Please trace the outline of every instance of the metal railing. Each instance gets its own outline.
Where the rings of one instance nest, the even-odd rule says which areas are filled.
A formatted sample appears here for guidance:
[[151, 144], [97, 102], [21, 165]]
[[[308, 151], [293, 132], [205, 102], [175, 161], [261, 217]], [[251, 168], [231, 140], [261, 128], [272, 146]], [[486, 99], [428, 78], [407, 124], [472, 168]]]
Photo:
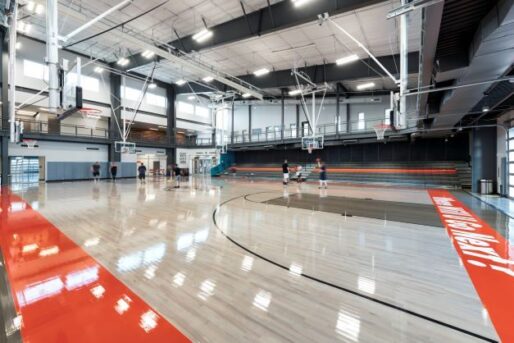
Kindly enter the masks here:
[[[263, 130], [261, 133], [253, 133], [249, 135], [247, 132], [234, 132], [233, 139], [233, 144], [250, 143], [275, 142], [285, 140], [299, 139], [303, 137], [313, 135], [312, 131], [306, 127], [304, 129], [302, 133], [302, 129], [289, 128], [283, 130], [283, 137], [282, 135], [282, 130], [275, 128], [270, 131]], [[381, 124], [385, 124], [385, 120], [369, 120], [367, 121], [363, 121], [341, 122], [338, 129], [336, 124], [324, 124], [317, 127], [316, 131], [316, 135], [333, 136], [348, 134], [372, 132], [374, 131], [374, 127]]]
[[[52, 123], [46, 121], [26, 120], [22, 120], [25, 134], [43, 134], [67, 136], [80, 137], [86, 137], [106, 139], [117, 136], [108, 129], [100, 128], [94, 128], [78, 125], [59, 123], [60, 126], [52, 127]], [[175, 143], [175, 145], [185, 147], [204, 147], [213, 146], [213, 142], [211, 138], [198, 138], [195, 136], [190, 136], [180, 139], [176, 133], [170, 140], [167, 135], [160, 135], [156, 134], [152, 135], [145, 134], [141, 132], [132, 131], [127, 138], [128, 141], [136, 143], [152, 143], [161, 145], [165, 145]]]
[[67, 136], [82, 137], [88, 137], [108, 139], [109, 137], [109, 130], [102, 128], [94, 128], [78, 125], [59, 123], [59, 126], [54, 128], [52, 126], [49, 122], [42, 121], [28, 120], [20, 120], [23, 124], [24, 133], [50, 134], [57, 135]]

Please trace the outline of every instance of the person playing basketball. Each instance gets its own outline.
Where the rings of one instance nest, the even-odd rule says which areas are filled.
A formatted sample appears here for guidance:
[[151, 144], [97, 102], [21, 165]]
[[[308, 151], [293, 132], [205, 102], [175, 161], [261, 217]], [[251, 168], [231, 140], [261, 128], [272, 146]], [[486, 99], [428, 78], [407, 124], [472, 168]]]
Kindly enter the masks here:
[[324, 188], [327, 189], [327, 170], [326, 166], [324, 162], [318, 162], [318, 165], [320, 169], [319, 178], [320, 185], [319, 188], [320, 189]]
[[283, 185], [288, 185], [289, 179], [289, 171], [288, 160], [286, 159], [283, 164], [282, 166], [283, 176]]

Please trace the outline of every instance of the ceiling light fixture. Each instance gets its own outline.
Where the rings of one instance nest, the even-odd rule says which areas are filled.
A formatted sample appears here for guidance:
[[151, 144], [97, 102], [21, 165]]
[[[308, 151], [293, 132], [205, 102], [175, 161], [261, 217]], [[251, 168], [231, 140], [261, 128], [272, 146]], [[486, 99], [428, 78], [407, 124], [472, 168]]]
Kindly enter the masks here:
[[359, 60], [359, 58], [357, 55], [353, 54], [336, 60], [336, 64], [338, 65], [342, 65], [346, 64]]
[[154, 52], [149, 50], [145, 50], [141, 55], [146, 58], [149, 59], [155, 56], [155, 53]]
[[45, 8], [44, 7], [42, 4], [37, 4], [35, 10], [35, 12], [37, 15], [41, 15], [44, 11]]
[[301, 94], [302, 90], [300, 89], [294, 89], [296, 90], [289, 91], [288, 95], [289, 94], [291, 96], [295, 96]]
[[202, 80], [207, 83], [209, 83], [215, 79], [211, 76], [207, 76], [202, 79]]
[[368, 89], [375, 87], [375, 83], [374, 82], [371, 82], [367, 83], [361, 84], [356, 87], [358, 91], [359, 90], [363, 90]]
[[99, 74], [103, 73], [104, 69], [101, 67], [95, 67], [94, 72]]
[[124, 57], [120, 58], [117, 62], [117, 64], [121, 66], [125, 66], [129, 64], [130, 63], [129, 59], [128, 59]]
[[31, 24], [27, 24], [24, 22], [20, 21], [18, 24], [18, 31], [22, 33], [27, 34], [30, 32], [32, 27]]
[[248, 98], [251, 97], [251, 94], [247, 93], [246, 93], [242, 94], [243, 99], [244, 98]]
[[22, 43], [21, 42], [17, 42], [15, 46], [16, 48], [16, 50], [20, 50], [22, 47]]
[[484, 113], [486, 113], [490, 111], [490, 107], [488, 106], [483, 106], [482, 111]]
[[312, 0], [292, 0], [293, 3], [295, 7], [300, 7], [310, 2]]
[[32, 1], [29, 1], [26, 5], [26, 9], [30, 12], [34, 12], [36, 4]]
[[189, 95], [187, 99], [190, 100], [194, 100], [197, 98], [193, 95], [190, 95], [190, 97]]
[[261, 68], [261, 69], [254, 71], [254, 75], [257, 77], [259, 77], [267, 74], [271, 71], [269, 69], [265, 68]]
[[202, 30], [194, 35], [193, 36], [192, 38], [198, 43], [199, 43], [203, 42], [212, 37], [213, 33], [213, 32], [206, 28]]
[[175, 82], [178, 86], [183, 86], [186, 82], [186, 80], [182, 79], [179, 80]]
[[156, 89], [157, 88], [157, 84], [156, 84], [152, 82], [152, 83], [149, 84], [148, 88], [151, 89]]

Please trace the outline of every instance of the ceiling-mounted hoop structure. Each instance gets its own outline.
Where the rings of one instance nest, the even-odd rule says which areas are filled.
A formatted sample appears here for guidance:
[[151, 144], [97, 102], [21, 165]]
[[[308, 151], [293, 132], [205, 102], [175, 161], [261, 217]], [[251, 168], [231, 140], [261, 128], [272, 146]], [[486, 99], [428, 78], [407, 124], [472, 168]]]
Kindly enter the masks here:
[[[323, 108], [325, 97], [327, 92], [330, 88], [328, 84], [324, 83], [321, 87], [313, 82], [308, 75], [298, 70], [296, 66], [292, 69], [292, 75], [294, 76], [297, 86], [296, 92], [301, 96], [301, 103], [303, 110], [312, 132], [313, 137], [317, 134], [317, 127], [322, 108]], [[322, 97], [321, 102], [318, 109], [316, 107], [316, 95], [322, 92]], [[307, 105], [306, 96], [311, 96], [311, 110]], [[303, 80], [308, 86], [303, 86], [300, 80]]]

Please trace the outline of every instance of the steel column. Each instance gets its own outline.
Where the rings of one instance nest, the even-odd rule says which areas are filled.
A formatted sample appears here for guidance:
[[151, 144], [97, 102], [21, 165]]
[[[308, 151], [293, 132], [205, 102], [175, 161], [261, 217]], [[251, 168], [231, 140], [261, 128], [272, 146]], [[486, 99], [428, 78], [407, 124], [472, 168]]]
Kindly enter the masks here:
[[[408, 18], [409, 14], [404, 14], [400, 16], [400, 112], [398, 120], [398, 126], [402, 129], [406, 127], [407, 104], [407, 100], [405, 94], [408, 88], [408, 70], [409, 66], [408, 59]], [[402, 5], [405, 5], [409, 2], [406, 0], [402, 0]]]
[[167, 110], [166, 112], [167, 116], [167, 128], [166, 126], [168, 140], [168, 144], [171, 144], [173, 147], [166, 149], [167, 162], [167, 166], [170, 166], [176, 163], [176, 140], [175, 136], [176, 124], [176, 110], [175, 105], [176, 95], [175, 88], [171, 85], [166, 86]]
[[235, 114], [235, 102], [232, 102], [231, 117], [231, 144], [234, 144], [234, 134]]
[[249, 127], [248, 125], [249, 142], [253, 141], [252, 140], [252, 106], [250, 105], [248, 105], [248, 114], [249, 118], [248, 123]]
[[9, 141], [8, 137], [9, 121], [8, 112], [9, 114], [9, 91], [8, 87], [9, 83], [8, 76], [9, 57], [7, 33], [6, 28], [0, 28], [1, 48], [1, 62], [0, 75], [2, 83], [1, 93], [2, 109], [2, 122], [1, 151], [1, 185], [5, 186], [9, 184], [9, 178], [10, 168], [8, 152], [8, 147]]
[[280, 91], [282, 91], [281, 98], [281, 139], [283, 142], [284, 138], [285, 122], [285, 100], [287, 89], [284, 88]]
[[49, 79], [48, 83], [49, 89], [49, 112], [56, 114], [60, 103], [59, 80], [58, 69], [59, 71], [59, 56], [58, 49], [59, 51], [58, 30], [58, 5], [57, 0], [47, 0], [47, 6], [46, 10], [47, 14], [46, 19], [46, 31], [47, 63], [49, 71]]

